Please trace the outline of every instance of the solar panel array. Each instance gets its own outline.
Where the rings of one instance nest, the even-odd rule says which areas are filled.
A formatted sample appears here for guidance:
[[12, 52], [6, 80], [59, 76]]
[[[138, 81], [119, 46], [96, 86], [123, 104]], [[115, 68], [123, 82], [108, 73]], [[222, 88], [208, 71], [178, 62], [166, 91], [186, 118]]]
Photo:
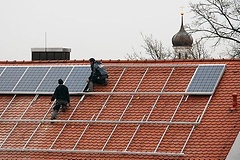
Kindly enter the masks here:
[[[69, 88], [69, 94], [75, 94], [83, 92], [87, 84], [86, 81], [91, 72], [90, 65], [78, 65], [76, 66], [4, 66], [0, 67], [0, 93], [7, 94], [11, 93], [12, 94], [52, 94], [57, 86], [58, 84], [57, 82], [60, 78], [64, 80], [64, 84]], [[218, 84], [225, 69], [225, 64], [203, 64], [198, 66], [185, 92], [196, 92], [209, 94], [213, 94]]]
[[198, 92], [202, 93], [204, 92], [208, 94], [213, 94], [224, 72], [225, 68], [225, 64], [214, 64], [212, 65], [199, 65], [194, 74], [187, 88], [187, 92]]
[[70, 94], [74, 94], [78, 93], [83, 92], [87, 84], [86, 81], [91, 72], [90, 65], [83, 65], [81, 66], [18, 66], [14, 66], [0, 67], [0, 93], [9, 93], [18, 94], [22, 93], [27, 94], [27, 93], [32, 94], [52, 94], [57, 86], [58, 84], [58, 79], [63, 79], [64, 83], [68, 88]]

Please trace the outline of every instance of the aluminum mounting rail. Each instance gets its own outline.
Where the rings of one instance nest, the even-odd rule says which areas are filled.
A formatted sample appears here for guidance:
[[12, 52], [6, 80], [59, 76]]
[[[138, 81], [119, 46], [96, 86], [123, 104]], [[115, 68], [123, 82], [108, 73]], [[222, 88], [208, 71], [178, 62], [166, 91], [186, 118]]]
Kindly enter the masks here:
[[44, 119], [46, 120], [23, 119], [0, 119], [0, 122], [35, 122], [39, 123], [50, 122], [67, 123], [99, 123], [122, 124], [179, 124], [194, 125], [201, 124], [198, 122], [179, 122], [161, 121], [120, 121], [102, 120], [69, 120], [50, 120]]
[[125, 95], [130, 94], [130, 95], [145, 94], [149, 94], [164, 95], [210, 95], [213, 93], [211, 92], [82, 92], [79, 94], [92, 95], [111, 95], [109, 94], [114, 95], [114, 94], [118, 95], [123, 94]]
[[12, 151], [27, 152], [31, 151], [32, 152], [59, 152], [68, 153], [66, 152], [75, 153], [99, 153], [116, 154], [122, 154], [139, 155], [157, 155], [174, 156], [184, 156], [184, 153], [165, 152], [148, 152], [126, 151], [121, 151], [107, 150], [101, 151], [103, 150], [73, 150], [65, 149], [67, 150], [51, 149], [27, 149], [29, 148], [22, 149], [4, 148], [0, 148], [0, 151]]

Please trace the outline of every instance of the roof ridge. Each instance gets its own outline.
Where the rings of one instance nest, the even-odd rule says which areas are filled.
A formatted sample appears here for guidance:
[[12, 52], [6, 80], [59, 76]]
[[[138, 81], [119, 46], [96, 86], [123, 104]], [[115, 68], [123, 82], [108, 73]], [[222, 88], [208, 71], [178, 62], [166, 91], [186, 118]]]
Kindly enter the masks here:
[[[150, 59], [140, 60], [133, 60], [125, 59], [127, 60], [114, 59], [116, 60], [110, 59], [109, 60], [99, 59], [99, 60], [105, 63], [149, 63], [174, 62], [212, 62], [225, 61], [223, 62], [230, 61], [240, 61], [240, 58], [234, 58], [224, 59], [226, 58], [218, 59], [213, 58], [211, 59], [172, 59], [154, 60]], [[39, 63], [85, 63], [87, 62], [88, 64], [89, 60], [88, 59], [84, 59], [80, 60], [75, 59], [73, 60], [33, 60], [35, 61], [27, 60], [12, 60], [0, 61], [0, 64], [14, 64]]]

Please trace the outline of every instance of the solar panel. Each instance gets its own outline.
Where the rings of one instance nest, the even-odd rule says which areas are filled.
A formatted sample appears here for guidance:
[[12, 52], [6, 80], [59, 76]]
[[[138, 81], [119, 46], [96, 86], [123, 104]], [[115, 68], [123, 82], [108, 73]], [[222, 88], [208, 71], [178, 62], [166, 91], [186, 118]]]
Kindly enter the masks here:
[[0, 91], [12, 91], [13, 89], [16, 85], [20, 78], [21, 78], [27, 67], [6, 67], [2, 72], [1, 76], [0, 77]]
[[71, 90], [73, 92], [83, 92], [83, 89], [84, 91], [86, 85], [86, 81], [90, 75], [91, 70], [89, 66], [84, 66], [86, 67], [74, 67], [69, 76], [66, 82], [65, 83], [66, 87], [67, 85], [70, 91]]
[[73, 67], [52, 67], [48, 72], [47, 74], [41, 83], [37, 90], [37, 92], [51, 92], [56, 88], [58, 84], [57, 83], [58, 79], [66, 80], [66, 79]]
[[87, 84], [86, 81], [91, 72], [90, 65], [82, 65], [80, 66], [23, 66], [14, 66], [0, 67], [0, 93], [9, 94], [9, 93], [16, 94], [22, 94], [20, 93], [29, 94], [52, 94], [57, 86], [60, 78], [64, 80], [64, 84], [69, 88], [69, 94], [76, 94], [82, 92], [85, 88]]
[[198, 92], [202, 93], [204, 92], [208, 94], [213, 94], [224, 72], [225, 68], [225, 64], [214, 64], [212, 65], [199, 65], [194, 74], [187, 88], [187, 92]]
[[27, 71], [23, 76], [21, 80], [17, 85], [14, 90], [15, 91], [31, 92], [35, 91], [46, 74], [50, 67], [29, 67]]

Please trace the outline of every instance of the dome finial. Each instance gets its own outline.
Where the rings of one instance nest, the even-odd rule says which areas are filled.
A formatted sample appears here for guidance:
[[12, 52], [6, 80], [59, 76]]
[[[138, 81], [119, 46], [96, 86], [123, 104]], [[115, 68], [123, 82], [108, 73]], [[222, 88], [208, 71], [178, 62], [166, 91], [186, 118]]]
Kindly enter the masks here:
[[193, 39], [185, 30], [183, 24], [183, 18], [184, 14], [183, 9], [184, 8], [182, 5], [181, 10], [181, 26], [179, 32], [175, 34], [172, 38], [172, 41], [173, 47], [175, 51], [176, 57], [178, 57], [180, 59], [185, 59], [190, 58], [192, 57], [190, 53], [191, 53], [192, 43], [193, 43]]
[[[172, 42], [173, 46], [192, 46], [193, 40], [191, 36], [192, 35], [190, 35], [185, 31], [183, 23], [183, 11], [181, 13], [181, 26], [179, 32], [175, 34], [172, 38]], [[181, 7], [182, 9], [183, 10], [183, 6]]]

